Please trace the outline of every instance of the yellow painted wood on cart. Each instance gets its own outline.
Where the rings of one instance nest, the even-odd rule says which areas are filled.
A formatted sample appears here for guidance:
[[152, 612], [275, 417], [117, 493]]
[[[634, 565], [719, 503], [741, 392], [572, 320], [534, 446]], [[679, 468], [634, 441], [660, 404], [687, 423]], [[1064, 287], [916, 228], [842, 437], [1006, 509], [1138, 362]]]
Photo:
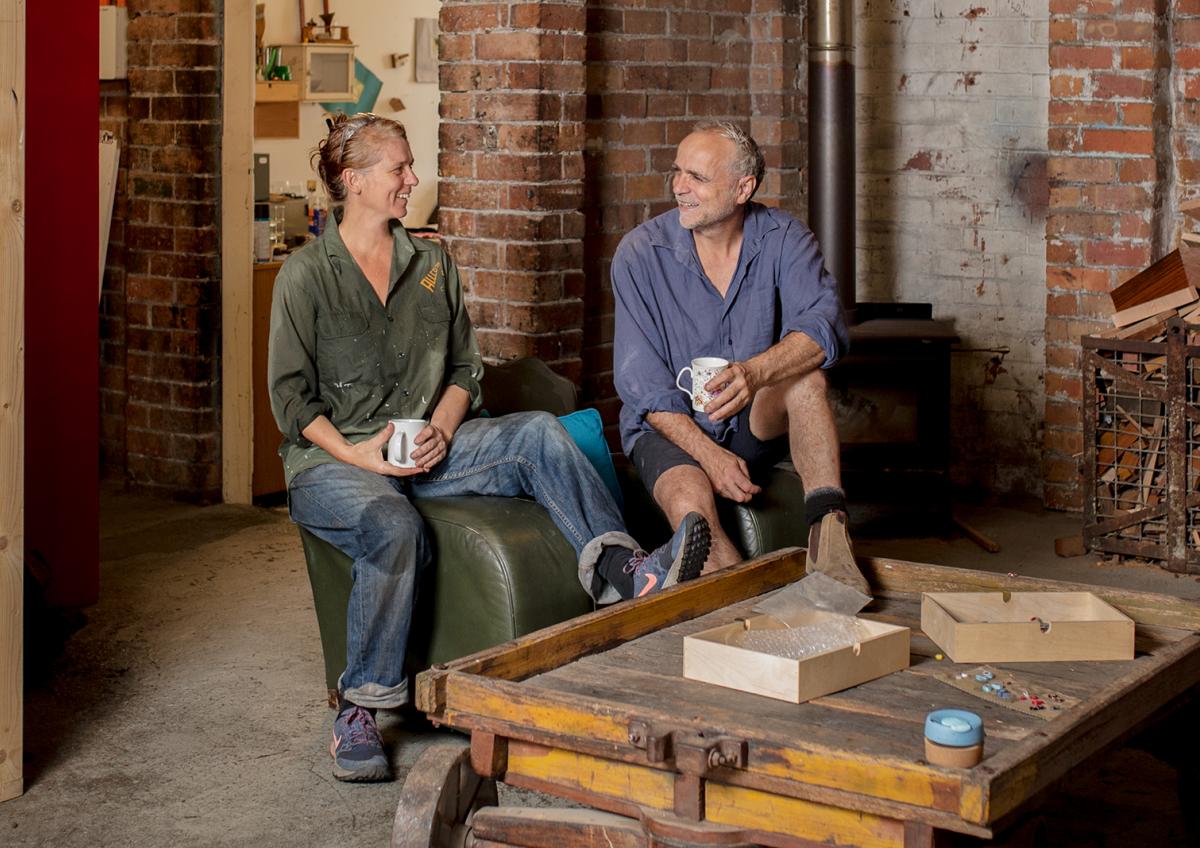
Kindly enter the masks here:
[[915, 763], [910, 764], [863, 756], [800, 750], [781, 750], [776, 757], [767, 763], [751, 755], [747, 771], [768, 776], [800, 781], [805, 784], [847, 791], [932, 809], [957, 812], [962, 782], [956, 775]]
[[520, 685], [456, 674], [447, 679], [446, 721], [450, 726], [471, 725], [461, 720], [467, 716], [489, 717], [525, 728], [534, 729], [564, 737], [574, 737], [594, 741], [628, 744], [628, 717], [599, 710], [584, 711], [550, 703], [544, 698], [530, 700]]
[[669, 810], [673, 807], [673, 774], [648, 768], [526, 743], [511, 742], [509, 747], [506, 780], [518, 775], [572, 790], [580, 790], [656, 809]]
[[900, 821], [870, 814], [828, 806], [804, 800], [784, 797], [751, 789], [708, 782], [706, 786], [705, 817], [708, 822], [788, 835], [822, 844], [863, 848], [904, 848], [904, 825]]
[[987, 824], [990, 820], [989, 810], [990, 806], [990, 795], [986, 788], [980, 784], [964, 783], [960, 799], [959, 814], [965, 821], [982, 824]]
[[[927, 766], [833, 752], [789, 749], [772, 751], [766, 758], [752, 745], [749, 772], [951, 812], [959, 811], [961, 779], [956, 775]], [[483, 717], [561, 737], [628, 745], [628, 714], [592, 707], [589, 711], [551, 702], [545, 690], [532, 699], [522, 685], [455, 673], [446, 680], [446, 721], [452, 726], [472, 726], [471, 716]]]

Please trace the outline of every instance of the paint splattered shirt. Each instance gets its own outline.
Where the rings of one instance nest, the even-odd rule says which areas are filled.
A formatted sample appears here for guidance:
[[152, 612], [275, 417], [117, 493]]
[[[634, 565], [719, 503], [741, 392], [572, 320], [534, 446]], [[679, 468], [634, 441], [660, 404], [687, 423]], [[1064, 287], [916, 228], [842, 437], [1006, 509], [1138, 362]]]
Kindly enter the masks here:
[[830, 368], [848, 348], [848, 332], [832, 275], [827, 271], [816, 238], [804, 224], [783, 211], [752, 202], [747, 204], [741, 252], [724, 299], [706, 277], [697, 255], [693, 235], [679, 224], [679, 211], [675, 208], [638, 226], [623, 238], [612, 260], [611, 273], [615, 304], [614, 383], [623, 403], [620, 418], [621, 445], [627, 455], [640, 435], [653, 429], [644, 416], [657, 410], [692, 415], [697, 425], [717, 441], [723, 441], [739, 426], [740, 415], [723, 422], [711, 422], [705, 413], [692, 411], [689, 396], [676, 387], [676, 375], [696, 357], [719, 357], [732, 361], [744, 360], [761, 353], [791, 332], [804, 332], [826, 352], [823, 367]]
[[359, 442], [379, 432], [392, 417], [429, 418], [446, 385], [458, 385], [470, 394], [472, 411], [479, 407], [482, 365], [477, 342], [467, 313], [457, 271], [447, 252], [434, 241], [411, 238], [397, 220], [393, 222], [393, 253], [387, 304], [381, 302], [340, 237], [336, 222], [332, 217], [323, 235], [291, 256], [280, 269], [274, 286], [269, 338], [268, 381], [272, 411], [284, 438], [279, 450], [288, 485], [300, 471], [336, 460], [301, 434], [318, 415], [324, 415], [349, 442]]

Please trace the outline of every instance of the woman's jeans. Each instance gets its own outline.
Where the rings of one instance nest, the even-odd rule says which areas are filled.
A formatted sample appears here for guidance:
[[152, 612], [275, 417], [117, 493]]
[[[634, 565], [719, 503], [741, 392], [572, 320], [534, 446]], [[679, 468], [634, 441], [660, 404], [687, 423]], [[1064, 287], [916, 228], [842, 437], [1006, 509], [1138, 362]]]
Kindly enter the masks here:
[[594, 562], [601, 545], [588, 543], [607, 534], [606, 545], [625, 540], [623, 519], [605, 484], [553, 415], [542, 411], [466, 421], [454, 435], [447, 457], [429, 473], [405, 478], [389, 477], [338, 462], [324, 464], [299, 473], [289, 488], [290, 517], [315, 535], [334, 545], [353, 559], [353, 583], [347, 613], [347, 658], [338, 686], [347, 700], [364, 707], [395, 708], [408, 701], [407, 683], [403, 668], [419, 572], [430, 560], [430, 550], [420, 516], [410, 502], [411, 497], [425, 498], [461, 495], [528, 496], [544, 508], [581, 558], [587, 547]]

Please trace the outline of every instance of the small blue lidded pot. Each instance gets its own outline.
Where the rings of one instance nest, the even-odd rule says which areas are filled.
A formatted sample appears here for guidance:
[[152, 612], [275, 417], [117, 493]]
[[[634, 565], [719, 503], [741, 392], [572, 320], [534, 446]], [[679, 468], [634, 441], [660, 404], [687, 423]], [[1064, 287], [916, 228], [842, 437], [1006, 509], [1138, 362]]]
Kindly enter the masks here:
[[931, 712], [927, 715], [925, 723], [925, 748], [926, 760], [932, 764], [952, 767], [969, 768], [979, 763], [982, 758], [984, 737], [982, 720], [976, 713], [958, 709], [944, 709]]

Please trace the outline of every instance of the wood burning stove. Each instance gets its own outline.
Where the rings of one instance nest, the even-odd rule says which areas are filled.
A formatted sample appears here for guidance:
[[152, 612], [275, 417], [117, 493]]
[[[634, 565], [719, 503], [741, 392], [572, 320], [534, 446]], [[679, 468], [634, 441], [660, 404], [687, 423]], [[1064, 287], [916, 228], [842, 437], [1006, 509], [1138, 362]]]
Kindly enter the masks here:
[[949, 524], [951, 503], [949, 405], [950, 401], [950, 347], [958, 340], [951, 321], [933, 320], [931, 304], [858, 304], [859, 322], [850, 327], [851, 345], [848, 355], [829, 373], [830, 393], [841, 442], [842, 475], [855, 526], [870, 525], [883, 529], [912, 528], [915, 522], [926, 529], [940, 529]]

